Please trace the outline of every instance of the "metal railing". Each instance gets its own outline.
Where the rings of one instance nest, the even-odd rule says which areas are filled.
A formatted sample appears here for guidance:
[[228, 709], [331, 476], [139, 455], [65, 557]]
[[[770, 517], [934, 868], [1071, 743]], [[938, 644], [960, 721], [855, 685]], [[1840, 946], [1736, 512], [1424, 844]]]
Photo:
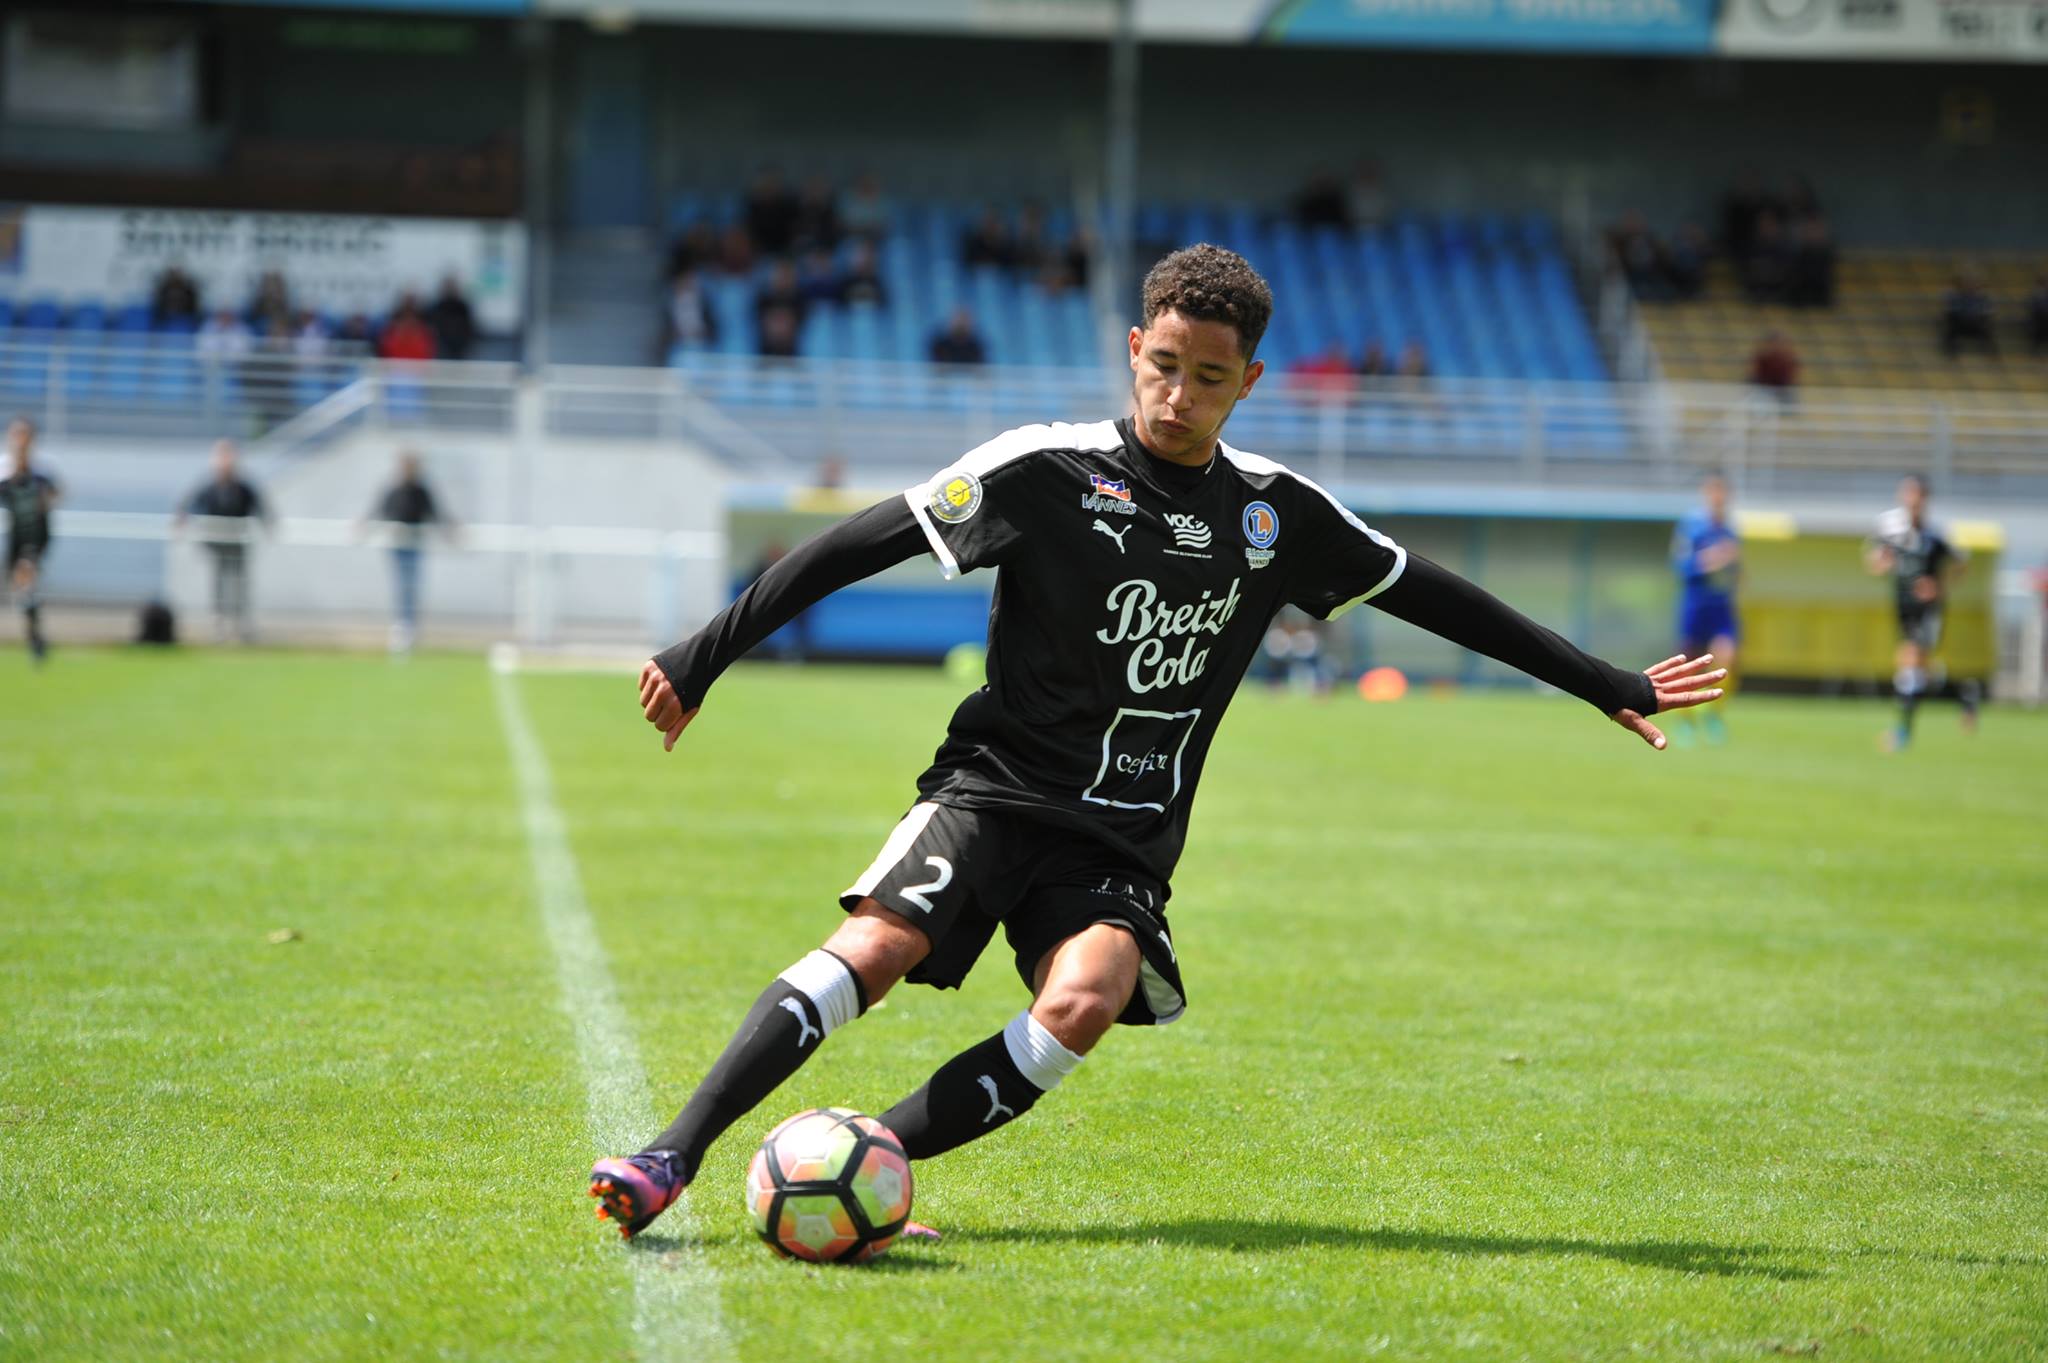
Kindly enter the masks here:
[[[850, 468], [935, 467], [1011, 426], [1052, 421], [1093, 421], [1128, 409], [1128, 376], [1120, 369], [951, 368], [921, 364], [696, 356], [676, 369], [553, 367], [529, 375], [508, 364], [389, 363], [362, 356], [227, 358], [153, 344], [0, 342], [0, 403], [39, 414], [52, 440], [72, 434], [259, 438], [279, 452], [313, 447], [357, 426], [510, 435], [520, 426], [522, 393], [538, 393], [542, 436], [696, 442], [733, 468], [768, 480], [800, 476], [831, 459]], [[1679, 485], [1706, 468], [1726, 471], [1744, 486], [1769, 491], [1826, 488], [1918, 470], [1984, 494], [2048, 497], [2048, 396], [1808, 390], [1789, 400], [1741, 385], [1540, 383], [1468, 379], [1362, 380], [1272, 373], [1231, 418], [1231, 443], [1290, 463], [1332, 484], [1406, 478], [1528, 485], [1602, 482], [1624, 474], [1637, 486]]]

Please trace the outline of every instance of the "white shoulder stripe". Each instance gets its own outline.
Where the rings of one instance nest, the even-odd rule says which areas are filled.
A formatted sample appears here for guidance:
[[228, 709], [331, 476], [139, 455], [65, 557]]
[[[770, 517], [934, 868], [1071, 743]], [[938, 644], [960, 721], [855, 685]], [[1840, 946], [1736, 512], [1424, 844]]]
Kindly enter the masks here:
[[1262, 456], [1233, 449], [1219, 441], [1218, 450], [1233, 466], [1246, 473], [1258, 476], [1285, 475], [1318, 494], [1335, 509], [1345, 522], [1376, 544], [1391, 551], [1394, 556], [1393, 565], [1384, 578], [1361, 595], [1333, 609], [1327, 618], [1332, 619], [1383, 592], [1397, 581], [1405, 570], [1407, 559], [1406, 548], [1371, 527], [1329, 492], [1311, 479], [1280, 463]]
[[1092, 423], [1050, 423], [1029, 425], [1008, 430], [961, 456], [929, 478], [905, 490], [903, 496], [928, 541], [947, 581], [959, 576], [961, 571], [957, 558], [947, 546], [927, 510], [935, 490], [950, 479], [964, 472], [984, 479], [1003, 466], [1028, 455], [1049, 450], [1102, 451], [1122, 449], [1122, 440], [1113, 421]]

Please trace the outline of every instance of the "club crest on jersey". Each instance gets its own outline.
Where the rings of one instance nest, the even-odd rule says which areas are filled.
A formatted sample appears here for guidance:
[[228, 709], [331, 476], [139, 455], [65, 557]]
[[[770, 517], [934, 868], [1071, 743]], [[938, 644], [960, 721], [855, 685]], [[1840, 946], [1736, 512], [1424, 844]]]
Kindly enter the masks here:
[[1242, 529], [1249, 546], [1245, 550], [1248, 566], [1253, 569], [1263, 568], [1272, 561], [1274, 554], [1272, 546], [1277, 540], [1279, 529], [1277, 513], [1269, 503], [1255, 500], [1246, 506], [1242, 519]]
[[1168, 513], [1164, 518], [1174, 538], [1176, 547], [1164, 552], [1185, 557], [1209, 558], [1208, 550], [1212, 543], [1213, 534], [1209, 526], [1198, 518], [1188, 514]]
[[983, 499], [983, 490], [979, 479], [971, 473], [963, 471], [948, 478], [934, 489], [929, 500], [929, 510], [938, 520], [950, 524], [959, 524], [969, 519], [978, 511]]
[[1091, 491], [1081, 499], [1082, 509], [1099, 514], [1134, 516], [1137, 510], [1126, 480], [1108, 479], [1098, 474], [1090, 473]]

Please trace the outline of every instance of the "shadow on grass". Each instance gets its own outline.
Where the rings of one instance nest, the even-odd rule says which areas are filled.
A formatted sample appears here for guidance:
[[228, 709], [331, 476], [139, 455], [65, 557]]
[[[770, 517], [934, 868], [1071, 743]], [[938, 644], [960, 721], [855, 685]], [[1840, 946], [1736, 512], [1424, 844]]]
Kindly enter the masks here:
[[1602, 1241], [1578, 1238], [1499, 1236], [1389, 1228], [1366, 1228], [1287, 1221], [1199, 1219], [1185, 1221], [1066, 1227], [1005, 1227], [965, 1233], [963, 1239], [1036, 1243], [1156, 1243], [1243, 1252], [1265, 1252], [1305, 1246], [1342, 1249], [1374, 1249], [1468, 1256], [1529, 1255], [1590, 1257], [1677, 1272], [1796, 1280], [1814, 1277], [1813, 1271], [1786, 1261], [1787, 1251], [1768, 1245], [1722, 1245], [1689, 1241]]

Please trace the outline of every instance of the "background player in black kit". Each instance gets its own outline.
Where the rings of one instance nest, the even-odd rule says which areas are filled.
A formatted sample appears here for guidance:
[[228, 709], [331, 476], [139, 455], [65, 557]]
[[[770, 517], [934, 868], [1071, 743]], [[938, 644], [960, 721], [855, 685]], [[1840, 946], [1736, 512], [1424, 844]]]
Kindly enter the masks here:
[[903, 495], [863, 511], [787, 555], [699, 634], [650, 660], [641, 676], [642, 709], [671, 748], [724, 668], [827, 593], [926, 551], [946, 574], [995, 567], [986, 685], [960, 704], [911, 809], [840, 901], [848, 916], [828, 940], [771, 982], [675, 1122], [637, 1155], [598, 1162], [590, 1189], [628, 1236], [646, 1226], [692, 1180], [710, 1143], [795, 1071], [832, 1030], [860, 1015], [899, 980], [955, 988], [1001, 926], [1033, 1002], [1001, 1031], [962, 1052], [881, 1117], [913, 1159], [930, 1158], [1015, 1120], [1074, 1069], [1114, 1023], [1171, 1023], [1187, 1005], [1165, 909], [1199, 775], [1223, 711], [1282, 605], [1326, 619], [1365, 601], [1582, 697], [1659, 749], [1665, 740], [1645, 716], [1718, 698], [1710, 659], [1668, 659], [1644, 673], [1614, 668], [1371, 529], [1310, 480], [1219, 442], [1220, 427], [1263, 372], [1253, 354], [1272, 311], [1266, 283], [1236, 254], [1203, 244], [1166, 256], [1144, 280], [1142, 325], [1129, 333], [1136, 411], [1122, 421], [1019, 428], [990, 441]]
[[[1894, 683], [1901, 714], [1885, 745], [1894, 752], [1910, 743], [1917, 706], [1932, 684], [1932, 661], [1942, 639], [1945, 605], [1950, 584], [1965, 568], [1966, 556], [1939, 533], [1928, 518], [1929, 487], [1923, 476], [1909, 475], [1898, 484], [1899, 505], [1884, 513], [1866, 549], [1866, 566], [1873, 574], [1891, 578], [1899, 637]], [[1965, 730], [1975, 729], [1978, 696], [1975, 682], [1967, 679], [1957, 687]]]
[[7, 478], [0, 479], [0, 502], [8, 509], [7, 580], [11, 593], [23, 611], [27, 640], [33, 660], [39, 662], [48, 654], [47, 642], [41, 628], [40, 569], [51, 542], [51, 513], [59, 497], [58, 484], [34, 466], [32, 453], [37, 429], [27, 417], [15, 417], [8, 425], [6, 439], [10, 462]]

